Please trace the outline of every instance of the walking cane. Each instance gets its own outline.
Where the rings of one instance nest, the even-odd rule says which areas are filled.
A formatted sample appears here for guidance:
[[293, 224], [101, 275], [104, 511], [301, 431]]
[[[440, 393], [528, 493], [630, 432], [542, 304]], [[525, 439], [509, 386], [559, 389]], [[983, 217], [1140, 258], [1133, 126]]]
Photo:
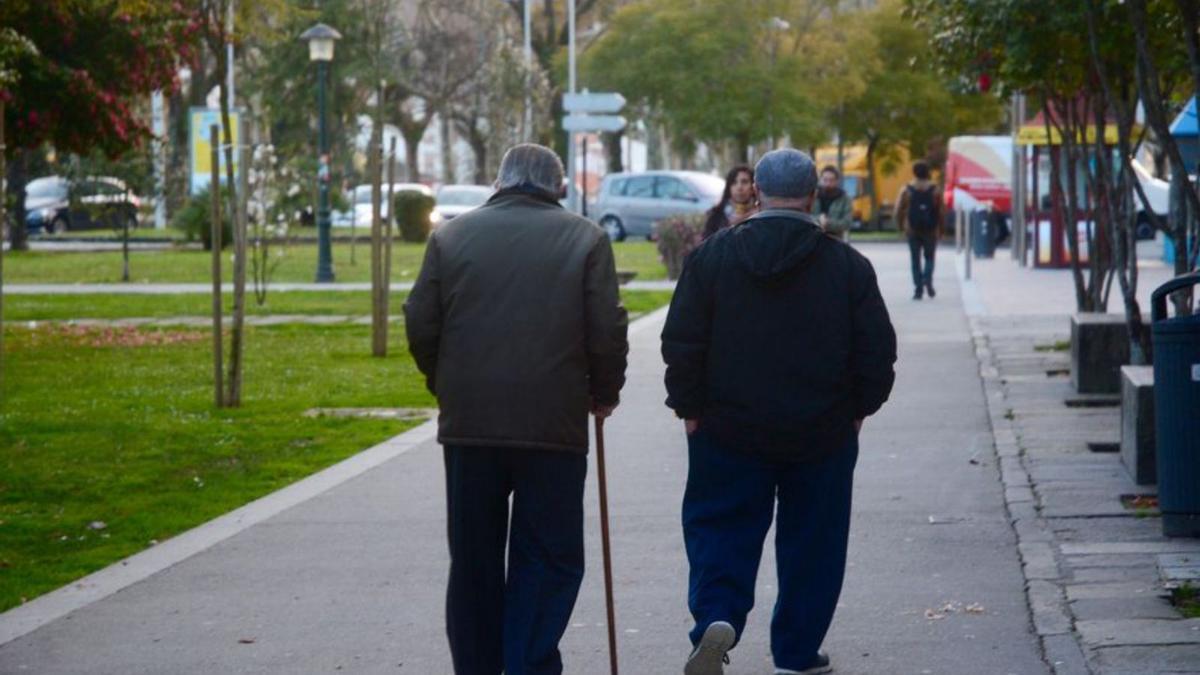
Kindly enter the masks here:
[[597, 417], [595, 421], [595, 430], [597, 449], [597, 461], [603, 564], [607, 619], [609, 654], [612, 675], [618, 675], [618, 666], [614, 610], [608, 511], [604, 447], [603, 418]]

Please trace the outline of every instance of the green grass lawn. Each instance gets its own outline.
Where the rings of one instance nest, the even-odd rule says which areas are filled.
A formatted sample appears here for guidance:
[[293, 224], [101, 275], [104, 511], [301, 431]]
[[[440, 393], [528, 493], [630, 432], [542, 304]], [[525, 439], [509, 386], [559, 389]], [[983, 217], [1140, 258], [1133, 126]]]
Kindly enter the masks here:
[[[5, 253], [4, 274], [6, 283], [118, 283], [121, 277], [122, 259], [120, 251], [76, 253], [70, 252], [26, 251]], [[131, 279], [139, 283], [205, 283], [211, 279], [211, 253], [194, 250], [168, 250], [164, 251], [135, 251], [131, 253]], [[614, 245], [618, 269], [636, 271], [638, 280], [664, 279], [666, 273], [654, 244], [647, 242], [621, 242]], [[272, 279], [281, 282], [313, 282], [316, 264], [316, 245], [298, 244], [274, 249], [283, 253]], [[351, 264], [351, 245], [338, 241], [333, 248], [335, 271], [338, 281], [365, 282], [370, 280], [369, 247], [361, 242], [354, 249], [355, 264]], [[413, 281], [420, 270], [425, 245], [396, 243], [393, 250], [393, 280], [397, 282]], [[223, 259], [223, 274], [227, 281], [231, 273], [231, 254], [227, 249]]]
[[[206, 294], [141, 295], [137, 294], [96, 294], [92, 295], [9, 295], [4, 300], [4, 320], [17, 322], [80, 319], [155, 318], [193, 316], [208, 316], [211, 310], [211, 298]], [[248, 295], [247, 310], [248, 315], [335, 315], [368, 316], [370, 312], [370, 296], [368, 292], [289, 292], [268, 292], [265, 304], [260, 305]], [[622, 300], [632, 315], [643, 314], [669, 302], [672, 292], [622, 290]], [[401, 316], [406, 293], [396, 292], [391, 295], [391, 310], [394, 316]], [[224, 303], [227, 317], [232, 305], [230, 293], [226, 294]]]
[[[34, 330], [11, 326], [6, 332], [4, 400], [0, 417], [0, 611], [55, 588], [268, 493], [375, 444], [411, 426], [412, 422], [307, 418], [302, 413], [312, 407], [367, 406], [432, 407], [434, 403], [407, 352], [402, 331], [392, 332], [391, 356], [381, 360], [369, 356], [369, 328], [295, 326], [248, 328], [243, 408], [218, 412], [212, 405], [210, 342], [206, 331], [137, 331], [108, 335], [46, 325]], [[89, 528], [93, 522], [105, 523], [104, 529]], [[148, 336], [153, 342], [138, 346]]]
[[[212, 407], [210, 334], [204, 329], [106, 331], [46, 323], [33, 328], [10, 324], [5, 331], [4, 377], [0, 415], [0, 611], [51, 590], [286, 485], [394, 435], [413, 423], [391, 421], [306, 418], [302, 412], [313, 407], [431, 407], [435, 404], [408, 354], [400, 325], [392, 330], [389, 358], [369, 357], [369, 328], [360, 325], [248, 327], [244, 403], [241, 409], [218, 411]], [[203, 315], [209, 308], [207, 295], [10, 296], [5, 317], [22, 321], [74, 318]], [[368, 293], [273, 293], [263, 313], [369, 314]], [[622, 292], [631, 315], [638, 316], [668, 303], [671, 292]], [[404, 296], [396, 293], [396, 312]]]

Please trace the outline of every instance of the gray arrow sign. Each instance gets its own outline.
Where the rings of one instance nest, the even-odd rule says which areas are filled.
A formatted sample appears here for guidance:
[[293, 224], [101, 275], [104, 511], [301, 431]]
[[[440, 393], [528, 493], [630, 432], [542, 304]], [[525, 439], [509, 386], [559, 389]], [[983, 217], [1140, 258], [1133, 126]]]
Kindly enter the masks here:
[[573, 113], [614, 113], [620, 111], [626, 103], [626, 99], [619, 93], [597, 92], [572, 93], [563, 94], [563, 107], [566, 112]]
[[615, 132], [624, 129], [626, 125], [626, 121], [623, 117], [614, 115], [592, 115], [570, 114], [563, 117], [563, 130], [570, 132]]

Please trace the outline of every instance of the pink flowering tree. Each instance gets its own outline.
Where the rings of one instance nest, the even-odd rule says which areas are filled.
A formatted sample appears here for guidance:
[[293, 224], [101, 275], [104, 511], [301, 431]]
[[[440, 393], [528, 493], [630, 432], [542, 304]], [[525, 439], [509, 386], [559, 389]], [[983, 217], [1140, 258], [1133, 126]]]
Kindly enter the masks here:
[[151, 92], [159, 89], [174, 91], [178, 67], [191, 61], [199, 27], [194, 11], [179, 3], [102, 0], [5, 0], [0, 3], [0, 25], [10, 28], [37, 48], [13, 54], [13, 63], [0, 63], [0, 69], [11, 68], [22, 74], [15, 82], [0, 85], [0, 100], [4, 101], [8, 137], [8, 175], [14, 210], [13, 249], [26, 248], [24, 196], [32, 151], [49, 144], [59, 153], [87, 154], [97, 152], [116, 159], [150, 138], [149, 115], [144, 111]]

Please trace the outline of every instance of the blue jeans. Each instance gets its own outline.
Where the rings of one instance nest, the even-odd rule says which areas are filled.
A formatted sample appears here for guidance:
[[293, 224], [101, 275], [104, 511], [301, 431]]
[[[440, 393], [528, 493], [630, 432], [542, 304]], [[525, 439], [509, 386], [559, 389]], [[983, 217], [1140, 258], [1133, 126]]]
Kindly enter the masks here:
[[[935, 234], [915, 236], [911, 235], [907, 237], [910, 250], [912, 275], [914, 286], [918, 294], [922, 293], [924, 289], [932, 285], [936, 249], [938, 242]], [[922, 257], [924, 263], [922, 267]]]
[[[568, 624], [584, 573], [583, 492], [588, 460], [584, 454], [539, 450], [449, 446], [444, 449], [447, 487], [448, 533], [451, 562], [447, 598], [447, 632], [456, 675], [559, 675], [564, 671], [558, 644]], [[511, 524], [509, 516], [509, 494], [512, 498]]]
[[774, 517], [777, 527], [775, 540], [779, 589], [771, 624], [771, 643], [775, 666], [799, 671], [811, 666], [830, 626], [842, 585], [847, 553], [853, 474], [858, 452], [857, 436], [851, 437], [841, 451], [817, 463], [798, 463], [764, 460], [737, 448], [721, 447], [702, 427], [689, 437], [689, 472], [683, 506], [684, 537], [690, 567], [688, 604], [696, 624], [689, 635], [694, 645], [713, 621], [731, 622], [740, 640], [747, 616], [754, 604], [755, 584], [765, 537]]

